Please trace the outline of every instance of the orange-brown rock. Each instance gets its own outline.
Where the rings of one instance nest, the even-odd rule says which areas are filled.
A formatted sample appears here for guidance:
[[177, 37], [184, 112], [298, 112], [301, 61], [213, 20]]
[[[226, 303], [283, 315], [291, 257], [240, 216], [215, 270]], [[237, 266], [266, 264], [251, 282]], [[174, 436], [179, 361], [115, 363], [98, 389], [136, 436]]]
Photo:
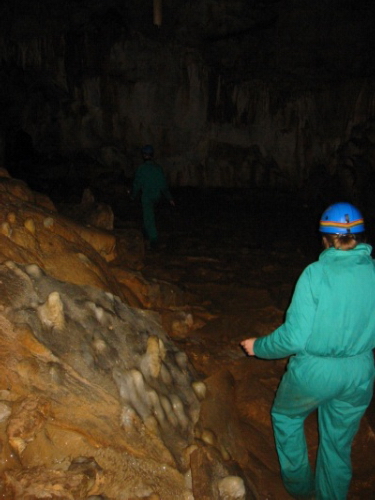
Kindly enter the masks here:
[[165, 334], [158, 314], [140, 309], [132, 309], [128, 304], [144, 307], [136, 294], [119, 281], [107, 263], [115, 256], [116, 237], [107, 231], [83, 227], [58, 213], [53, 206], [37, 196], [22, 182], [3, 176], [0, 181], [0, 376], [0, 493], [9, 500], [39, 498], [84, 499], [96, 494], [112, 500], [135, 498], [192, 499], [191, 488], [185, 477], [191, 467], [186, 449], [194, 443], [194, 429], [199, 417], [200, 403], [193, 386], [196, 378], [188, 359]]
[[23, 182], [7, 177], [0, 177], [0, 204], [1, 208], [0, 223], [0, 262], [11, 260], [19, 263], [36, 264], [56, 278], [78, 284], [91, 284], [105, 290], [112, 291], [121, 296], [121, 291], [106, 262], [114, 259], [115, 255], [116, 240], [113, 234], [94, 228], [84, 227], [58, 213], [51, 202], [46, 204], [46, 198], [34, 194]]

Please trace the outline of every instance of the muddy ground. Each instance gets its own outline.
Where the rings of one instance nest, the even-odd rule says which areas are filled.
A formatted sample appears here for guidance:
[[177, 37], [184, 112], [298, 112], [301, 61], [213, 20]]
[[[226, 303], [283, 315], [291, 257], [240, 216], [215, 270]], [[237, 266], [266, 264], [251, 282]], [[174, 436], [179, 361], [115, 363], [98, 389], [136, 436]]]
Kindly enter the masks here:
[[[214, 416], [203, 407], [203, 418], [210, 422], [218, 436], [223, 432], [231, 442], [225, 444], [232, 458], [239, 463], [261, 500], [286, 500], [290, 497], [283, 488], [274, 446], [270, 418], [270, 408], [287, 360], [267, 361], [247, 357], [238, 345], [243, 338], [267, 334], [282, 323], [297, 278], [305, 266], [317, 258], [321, 250], [319, 235], [317, 231], [319, 216], [324, 207], [303, 204], [295, 196], [246, 191], [185, 189], [175, 192], [176, 207], [173, 209], [162, 203], [156, 216], [161, 238], [161, 249], [157, 252], [145, 251], [142, 272], [147, 278], [164, 280], [175, 284], [194, 295], [191, 304], [196, 316], [202, 311], [202, 324], [189, 330], [175, 333], [174, 340], [188, 355], [199, 375], [208, 382], [214, 399], [220, 400], [220, 413]], [[348, 500], [373, 499], [375, 488], [375, 461], [374, 408], [369, 408], [353, 446], [353, 479]], [[140, 203], [124, 200], [122, 212], [116, 222], [118, 228], [141, 226]], [[311, 415], [306, 423], [306, 431], [313, 463], [318, 441], [315, 415]]]

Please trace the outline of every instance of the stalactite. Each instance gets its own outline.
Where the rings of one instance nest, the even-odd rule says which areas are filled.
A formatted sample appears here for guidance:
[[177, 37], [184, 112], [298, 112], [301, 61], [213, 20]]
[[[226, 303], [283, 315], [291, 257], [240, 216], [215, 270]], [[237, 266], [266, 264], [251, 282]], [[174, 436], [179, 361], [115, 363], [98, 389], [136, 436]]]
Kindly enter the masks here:
[[156, 26], [160, 27], [162, 23], [162, 0], [153, 0], [153, 22]]

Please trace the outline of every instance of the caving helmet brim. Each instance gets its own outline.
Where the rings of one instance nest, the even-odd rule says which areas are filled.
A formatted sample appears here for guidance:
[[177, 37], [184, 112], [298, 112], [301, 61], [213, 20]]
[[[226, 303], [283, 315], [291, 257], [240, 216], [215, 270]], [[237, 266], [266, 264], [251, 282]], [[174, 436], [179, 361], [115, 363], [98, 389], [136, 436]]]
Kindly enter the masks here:
[[363, 233], [365, 230], [364, 220], [362, 214], [356, 207], [349, 203], [345, 202], [340, 202], [330, 205], [324, 212], [320, 220], [320, 225], [319, 229], [321, 233], [332, 234], [352, 234]]

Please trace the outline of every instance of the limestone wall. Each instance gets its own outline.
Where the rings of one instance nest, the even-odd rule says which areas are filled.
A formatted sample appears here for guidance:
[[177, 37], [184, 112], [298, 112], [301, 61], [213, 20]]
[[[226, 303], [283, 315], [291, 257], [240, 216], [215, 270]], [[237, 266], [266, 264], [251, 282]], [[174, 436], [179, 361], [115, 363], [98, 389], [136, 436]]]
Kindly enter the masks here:
[[[365, 61], [357, 58], [352, 43], [354, 25], [347, 36], [350, 50], [337, 61], [335, 55], [347, 50], [344, 34], [337, 27], [328, 34], [317, 63], [319, 44], [311, 28], [303, 35], [302, 25], [307, 19], [307, 5], [294, 10], [290, 4], [278, 12], [270, 9], [260, 17], [246, 12], [241, 1], [230, 9], [215, 8], [207, 1], [199, 14], [190, 7], [177, 5], [175, 24], [158, 29], [133, 16], [130, 6], [127, 12], [108, 10], [102, 18], [70, 19], [70, 25], [55, 29], [29, 28], [25, 37], [26, 26], [19, 21], [17, 35], [0, 39], [0, 52], [4, 77], [3, 98], [9, 96], [12, 104], [2, 128], [1, 145], [4, 159], [14, 158], [19, 130], [25, 132], [31, 139], [37, 158], [23, 158], [17, 165], [20, 177], [37, 168], [39, 177], [68, 175], [66, 165], [57, 173], [50, 168], [56, 154], [75, 159], [79, 154], [87, 160], [86, 168], [80, 166], [77, 175], [88, 177], [95, 167], [107, 171], [122, 171], [131, 178], [139, 159], [139, 148], [145, 143], [153, 143], [172, 184], [178, 186], [243, 186], [301, 188], [317, 165], [326, 165], [331, 172], [337, 168], [339, 148], [352, 138], [353, 130], [365, 130], [374, 120], [374, 84], [371, 74], [364, 74]], [[314, 26], [321, 21], [323, 29], [328, 29], [325, 13], [315, 9], [310, 20]], [[341, 27], [350, 12], [335, 15]], [[240, 28], [246, 21], [251, 28], [240, 38]], [[40, 157], [52, 159], [47, 166], [41, 164]], [[359, 51], [365, 42], [364, 34], [357, 44]], [[269, 31], [262, 27], [262, 22], [270, 24]], [[299, 34], [300, 41], [293, 39], [293, 33]], [[358, 20], [354, 33], [359, 33]], [[268, 72], [264, 65], [268, 59]]]

